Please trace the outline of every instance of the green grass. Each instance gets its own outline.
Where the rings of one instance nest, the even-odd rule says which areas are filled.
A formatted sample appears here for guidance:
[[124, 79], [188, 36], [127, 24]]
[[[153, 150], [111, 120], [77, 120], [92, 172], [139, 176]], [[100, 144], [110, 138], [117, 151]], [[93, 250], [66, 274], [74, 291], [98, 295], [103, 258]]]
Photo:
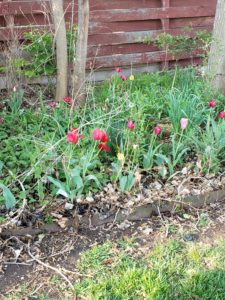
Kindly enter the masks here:
[[78, 269], [85, 274], [93, 277], [86, 279], [75, 285], [77, 293], [85, 299], [100, 300], [132, 300], [141, 299], [168, 300], [179, 299], [177, 300], [198, 299], [211, 300], [213, 299], [220, 300], [224, 299], [225, 283], [225, 241], [221, 242], [214, 247], [201, 244], [183, 243], [176, 240], [172, 240], [166, 244], [158, 246], [151, 252], [144, 257], [140, 255], [137, 259], [132, 256], [139, 250], [134, 248], [131, 255], [127, 254], [127, 250], [117, 246], [108, 243], [95, 247], [84, 253], [81, 257]]

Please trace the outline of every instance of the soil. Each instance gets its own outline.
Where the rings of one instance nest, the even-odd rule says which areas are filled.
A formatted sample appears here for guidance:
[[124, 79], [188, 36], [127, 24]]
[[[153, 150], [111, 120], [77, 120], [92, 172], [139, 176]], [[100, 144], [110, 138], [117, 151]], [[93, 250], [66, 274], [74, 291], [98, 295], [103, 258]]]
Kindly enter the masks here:
[[[193, 241], [197, 240], [206, 243], [214, 243], [215, 240], [225, 238], [225, 199], [221, 202], [211, 204], [201, 209], [185, 211], [174, 214], [170, 213], [161, 214], [158, 216], [153, 216], [147, 220], [137, 222], [125, 221], [119, 224], [115, 224], [111, 223], [94, 228], [83, 224], [78, 231], [70, 229], [70, 231], [52, 234], [43, 234], [33, 237], [22, 237], [18, 238], [14, 237], [0, 241], [0, 248], [4, 249], [0, 255], [0, 259], [2, 259], [2, 265], [0, 262], [0, 298], [4, 300], [4, 295], [17, 290], [24, 282], [28, 287], [26, 291], [29, 295], [25, 295], [20, 299], [26, 299], [30, 294], [45, 292], [54, 299], [59, 299], [61, 293], [52, 282], [56, 273], [37, 262], [32, 260], [28, 253], [28, 246], [34, 256], [49, 266], [62, 270], [71, 281], [79, 280], [79, 274], [76, 274], [75, 265], [81, 253], [85, 250], [95, 245], [108, 241], [116, 242], [121, 239], [132, 238], [140, 245], [140, 249], [147, 251], [154, 246], [154, 244], [163, 242], [170, 238], [179, 238], [185, 241], [185, 236], [190, 235], [194, 237]], [[20, 252], [19, 258], [15, 261], [16, 250]], [[68, 299], [73, 299], [70, 295]], [[65, 282], [65, 288], [68, 283]]]

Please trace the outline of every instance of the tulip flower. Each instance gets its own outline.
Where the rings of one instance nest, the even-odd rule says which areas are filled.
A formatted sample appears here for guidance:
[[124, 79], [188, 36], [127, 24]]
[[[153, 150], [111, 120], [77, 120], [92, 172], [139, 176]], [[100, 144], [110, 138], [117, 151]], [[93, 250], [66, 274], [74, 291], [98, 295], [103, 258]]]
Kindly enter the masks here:
[[157, 126], [154, 128], [154, 133], [156, 136], [160, 135], [162, 130], [161, 127]]
[[117, 73], [121, 73], [123, 71], [121, 67], [117, 67], [116, 70]]
[[103, 131], [102, 134], [101, 141], [102, 143], [106, 143], [108, 140], [108, 134]]
[[106, 144], [109, 138], [107, 133], [102, 130], [98, 128], [96, 128], [93, 133], [92, 136], [94, 140], [98, 140], [102, 142], [98, 145], [99, 150], [103, 151], [110, 152], [110, 150], [108, 146]]
[[225, 119], [225, 112], [220, 112], [218, 115], [218, 117], [223, 119], [224, 117]]
[[122, 75], [121, 78], [122, 81], [126, 81], [127, 79], [128, 78], [124, 75]]
[[64, 102], [68, 104], [72, 104], [73, 99], [70, 97], [68, 96], [64, 98]]
[[180, 121], [181, 126], [182, 130], [186, 129], [186, 128], [188, 124], [188, 119], [186, 118], [182, 118]]
[[108, 146], [104, 143], [100, 143], [98, 146], [98, 149], [102, 151], [109, 152], [110, 152], [110, 150]]
[[129, 120], [127, 124], [127, 128], [131, 130], [133, 130], [135, 127], [135, 125], [133, 121], [131, 120]]
[[215, 107], [216, 105], [216, 101], [213, 99], [208, 102], [209, 107]]
[[67, 141], [74, 144], [77, 144], [79, 140], [80, 139], [84, 138], [84, 135], [83, 134], [79, 134], [78, 131], [78, 129], [74, 128], [72, 129], [71, 129], [67, 135]]
[[129, 79], [130, 81], [134, 81], [135, 78], [134, 75], [130, 75]]
[[94, 129], [94, 131], [92, 135], [93, 139], [96, 140], [101, 140], [104, 132], [100, 129], [99, 128], [95, 128], [97, 129]]

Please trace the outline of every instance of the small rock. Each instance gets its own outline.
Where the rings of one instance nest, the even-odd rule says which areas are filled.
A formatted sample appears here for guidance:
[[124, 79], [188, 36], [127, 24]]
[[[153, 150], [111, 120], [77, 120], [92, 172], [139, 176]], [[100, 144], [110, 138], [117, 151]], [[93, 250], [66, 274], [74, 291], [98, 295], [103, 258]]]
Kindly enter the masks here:
[[182, 172], [183, 176], [184, 175], [188, 174], [188, 168], [186, 167], [184, 167], [181, 172]]
[[162, 186], [160, 183], [156, 181], [156, 182], [153, 183], [153, 187], [158, 190], [159, 190], [163, 187]]
[[141, 231], [146, 235], [148, 235], [153, 232], [153, 229], [151, 228], [146, 228], [143, 230]]
[[93, 197], [86, 197], [86, 201], [90, 203], [96, 202], [95, 201]]
[[192, 233], [188, 234], [187, 234], [183, 236], [183, 240], [189, 242], [194, 241], [198, 239], [198, 236], [195, 234], [190, 234]]
[[174, 188], [172, 187], [168, 187], [170, 188], [166, 189], [166, 192], [170, 195], [172, 195], [174, 192]]
[[110, 194], [115, 192], [115, 190], [110, 182], [107, 186], [108, 188], [108, 190]]
[[190, 194], [190, 190], [188, 188], [182, 187], [184, 188], [181, 188], [178, 192], [179, 195], [185, 196]]
[[117, 226], [120, 230], [124, 230], [130, 227], [131, 225], [131, 223], [127, 220], [125, 220], [125, 221], [117, 225]]
[[83, 204], [83, 199], [79, 198], [78, 199], [77, 197], [76, 202], [81, 204], [82, 202]]
[[63, 217], [62, 219], [61, 217], [61, 219], [57, 221], [57, 224], [63, 229], [65, 229], [68, 225], [68, 218]]
[[193, 189], [192, 192], [193, 195], [200, 195], [201, 193], [202, 192], [198, 189]]
[[134, 205], [134, 201], [130, 200], [128, 201], [126, 206], [129, 207], [133, 207]]
[[65, 205], [65, 210], [72, 210], [74, 208], [74, 204], [70, 203], [67, 202]]
[[51, 214], [54, 218], [58, 219], [62, 219], [63, 217], [61, 214], [53, 212], [51, 212]]
[[178, 186], [179, 184], [177, 180], [174, 180], [171, 182], [173, 186]]

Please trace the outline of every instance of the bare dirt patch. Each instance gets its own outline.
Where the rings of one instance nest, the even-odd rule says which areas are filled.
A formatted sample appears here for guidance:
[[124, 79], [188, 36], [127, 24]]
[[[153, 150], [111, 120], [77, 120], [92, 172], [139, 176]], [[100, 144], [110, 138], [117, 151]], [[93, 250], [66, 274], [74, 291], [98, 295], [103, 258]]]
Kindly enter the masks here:
[[[76, 272], [76, 263], [79, 258], [80, 253], [94, 245], [100, 244], [106, 241], [117, 241], [123, 239], [133, 239], [139, 244], [143, 251], [148, 251], [157, 243], [161, 243], [165, 241], [169, 238], [177, 237], [185, 241], [194, 242], [198, 240], [205, 243], [212, 243], [216, 240], [221, 239], [225, 237], [225, 201], [211, 204], [202, 209], [160, 214], [157, 216], [153, 216], [147, 220], [137, 222], [125, 221], [118, 224], [109, 223], [109, 224], [97, 227], [90, 227], [86, 225], [81, 225], [78, 232], [72, 231], [53, 234], [40, 234], [34, 237], [12, 237], [9, 239], [1, 240], [1, 261], [0, 290], [2, 299], [14, 291], [18, 291], [21, 298], [14, 299], [26, 299], [26, 297], [45, 292], [53, 299], [59, 299], [61, 294], [65, 296], [65, 290], [69, 284], [50, 267], [52, 267], [58, 270], [71, 282], [75, 282], [80, 279], [80, 274]], [[62, 280], [60, 284], [60, 289], [56, 288], [55, 281]], [[44, 264], [41, 264], [29, 255], [29, 250], [32, 255]], [[24, 291], [20, 290], [23, 285], [27, 286]], [[71, 300], [72, 294], [68, 294]]]

